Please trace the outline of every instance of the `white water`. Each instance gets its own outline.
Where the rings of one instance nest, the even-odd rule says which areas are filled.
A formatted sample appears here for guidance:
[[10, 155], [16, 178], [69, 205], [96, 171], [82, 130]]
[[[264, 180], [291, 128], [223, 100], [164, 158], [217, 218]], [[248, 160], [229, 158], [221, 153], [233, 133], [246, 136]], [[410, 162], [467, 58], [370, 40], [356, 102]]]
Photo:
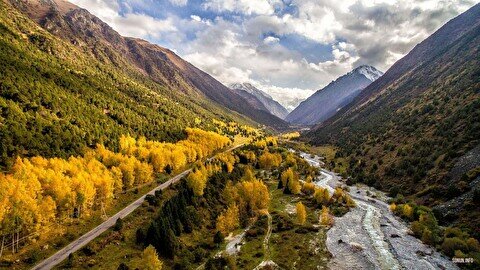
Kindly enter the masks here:
[[402, 269], [398, 261], [393, 255], [390, 251], [390, 248], [388, 244], [384, 239], [385, 238], [381, 230], [379, 217], [380, 215], [379, 211], [376, 207], [357, 201], [355, 202], [361, 205], [366, 208], [366, 212], [363, 221], [363, 227], [367, 232], [372, 242], [374, 248], [378, 255], [377, 259], [381, 269], [387, 270], [391, 269], [392, 270]]

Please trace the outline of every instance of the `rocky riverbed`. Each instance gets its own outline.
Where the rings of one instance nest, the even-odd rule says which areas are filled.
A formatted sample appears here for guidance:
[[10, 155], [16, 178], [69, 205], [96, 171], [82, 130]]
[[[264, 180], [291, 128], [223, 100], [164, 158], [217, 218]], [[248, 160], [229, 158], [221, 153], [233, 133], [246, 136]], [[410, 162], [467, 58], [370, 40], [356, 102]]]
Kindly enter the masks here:
[[[386, 202], [387, 197], [381, 192], [366, 186], [359, 185], [350, 187], [349, 193], [358, 205], [342, 217], [335, 218], [335, 225], [327, 232], [327, 246], [333, 257], [329, 263], [329, 269], [459, 269], [456, 265], [449, 259], [409, 234], [410, 230], [407, 224], [391, 213]], [[345, 185], [340, 177], [332, 172], [322, 169], [321, 174], [315, 182], [317, 186], [328, 188], [331, 193], [335, 187]], [[301, 153], [302, 157], [308, 161], [311, 165], [319, 167], [321, 163], [319, 157], [312, 157], [308, 154]]]

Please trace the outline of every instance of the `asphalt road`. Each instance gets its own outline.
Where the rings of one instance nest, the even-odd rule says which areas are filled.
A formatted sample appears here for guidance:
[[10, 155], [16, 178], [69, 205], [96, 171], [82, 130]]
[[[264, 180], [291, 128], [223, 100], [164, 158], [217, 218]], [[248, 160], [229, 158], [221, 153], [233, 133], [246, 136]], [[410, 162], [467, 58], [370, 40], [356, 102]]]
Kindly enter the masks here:
[[[32, 270], [42, 270], [51, 269], [64, 260], [72, 253], [76, 252], [115, 224], [118, 218], [123, 218], [127, 216], [140, 206], [148, 195], [154, 195], [156, 190], [163, 190], [185, 177], [193, 169], [188, 169], [173, 177], [167, 181], [161, 184], [129, 205], [124, 208], [90, 231], [80, 237], [48, 258], [44, 260], [32, 268]], [[245, 144], [240, 144], [229, 149], [223, 152], [229, 152], [244, 145]], [[207, 159], [211, 160], [215, 157]]]

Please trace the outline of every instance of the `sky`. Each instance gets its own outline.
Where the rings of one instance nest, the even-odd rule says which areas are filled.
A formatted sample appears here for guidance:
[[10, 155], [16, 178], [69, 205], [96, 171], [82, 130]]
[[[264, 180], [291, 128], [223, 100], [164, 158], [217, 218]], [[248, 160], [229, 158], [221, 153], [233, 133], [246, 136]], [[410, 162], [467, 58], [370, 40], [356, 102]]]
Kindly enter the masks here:
[[291, 111], [303, 100], [332, 81], [360, 65], [372, 65], [384, 72], [395, 62], [448, 21], [480, 1], [476, 0], [104, 0], [68, 0], [73, 3], [88, 10], [125, 36], [141, 38], [170, 49], [186, 60], [208, 73], [225, 84], [249, 82], [266, 92]]

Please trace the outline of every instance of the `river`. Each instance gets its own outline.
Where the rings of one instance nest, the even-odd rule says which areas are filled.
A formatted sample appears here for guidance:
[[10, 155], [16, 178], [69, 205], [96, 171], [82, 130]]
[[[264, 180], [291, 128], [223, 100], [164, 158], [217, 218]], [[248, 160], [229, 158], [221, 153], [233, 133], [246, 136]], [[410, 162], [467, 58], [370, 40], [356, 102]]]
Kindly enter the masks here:
[[[333, 257], [329, 263], [329, 269], [379, 269], [383, 270], [398, 269], [459, 269], [450, 259], [436, 251], [431, 247], [424, 244], [418, 239], [410, 235], [408, 224], [391, 213], [386, 202], [386, 195], [372, 188], [363, 185], [351, 186], [349, 193], [354, 200], [357, 206], [342, 217], [336, 217], [334, 226], [327, 232], [327, 247]], [[340, 177], [334, 173], [321, 168], [321, 174], [314, 182], [317, 186], [327, 188], [332, 194], [335, 187], [345, 185]], [[317, 155], [313, 157], [306, 153], [300, 152], [301, 156], [313, 166], [320, 168], [321, 161]], [[376, 198], [371, 197], [370, 194], [377, 194]]]

